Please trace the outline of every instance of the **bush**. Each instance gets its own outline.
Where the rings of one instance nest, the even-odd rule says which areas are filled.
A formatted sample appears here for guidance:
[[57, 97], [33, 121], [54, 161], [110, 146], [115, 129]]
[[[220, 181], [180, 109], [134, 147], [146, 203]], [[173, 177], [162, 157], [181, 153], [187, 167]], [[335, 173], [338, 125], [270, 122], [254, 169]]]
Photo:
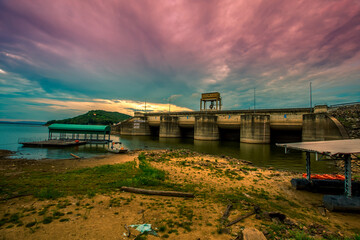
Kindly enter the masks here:
[[43, 188], [35, 194], [35, 197], [37, 197], [41, 199], [56, 199], [63, 196], [64, 194], [61, 192], [55, 189], [51, 188]]

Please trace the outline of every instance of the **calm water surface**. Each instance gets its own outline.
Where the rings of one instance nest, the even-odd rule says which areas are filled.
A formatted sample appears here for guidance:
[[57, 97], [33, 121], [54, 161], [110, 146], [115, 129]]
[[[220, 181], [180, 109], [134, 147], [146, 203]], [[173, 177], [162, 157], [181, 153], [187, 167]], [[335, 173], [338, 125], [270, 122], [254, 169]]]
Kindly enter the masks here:
[[[273, 167], [277, 169], [300, 171], [305, 172], [305, 154], [298, 151], [293, 151], [289, 154], [284, 154], [284, 149], [271, 144], [250, 144], [235, 142], [205, 141], [201, 141], [190, 139], [166, 138], [162, 138], [146, 136], [121, 136], [112, 135], [111, 139], [122, 142], [125, 146], [131, 150], [140, 149], [180, 149], [180, 148], [192, 150], [203, 153], [218, 155], [225, 155], [253, 162], [255, 166], [266, 167]], [[24, 147], [18, 143], [18, 138], [47, 138], [48, 128], [44, 126], [32, 125], [8, 124], [0, 124], [0, 149], [5, 149], [17, 152], [12, 158], [37, 159], [43, 159], [47, 158], [54, 159], [62, 159], [71, 158], [70, 152], [82, 157], [91, 157], [99, 155], [109, 154], [106, 149], [106, 146], [99, 144], [90, 144], [73, 147], [59, 148], [36, 148]], [[332, 161], [320, 162], [312, 161], [312, 171], [322, 173], [331, 173], [337, 171]]]

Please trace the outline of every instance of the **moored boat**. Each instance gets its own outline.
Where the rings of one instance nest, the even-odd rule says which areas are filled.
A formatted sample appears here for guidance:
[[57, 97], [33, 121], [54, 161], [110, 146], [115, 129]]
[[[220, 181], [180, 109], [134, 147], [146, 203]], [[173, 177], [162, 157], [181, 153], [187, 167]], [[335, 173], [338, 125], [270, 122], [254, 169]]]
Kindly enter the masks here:
[[108, 149], [109, 152], [116, 153], [127, 153], [128, 151], [128, 149], [126, 148], [124, 148], [123, 144], [120, 142], [112, 142], [112, 140], [109, 144]]

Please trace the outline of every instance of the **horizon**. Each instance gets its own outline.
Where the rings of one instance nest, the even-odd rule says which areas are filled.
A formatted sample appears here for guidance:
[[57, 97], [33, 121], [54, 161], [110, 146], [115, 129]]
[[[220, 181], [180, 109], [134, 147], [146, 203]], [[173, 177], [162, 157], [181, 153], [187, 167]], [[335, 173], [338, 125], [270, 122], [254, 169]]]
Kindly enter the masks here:
[[220, 92], [223, 102], [223, 110], [254, 109], [253, 97], [256, 93], [256, 109], [310, 107], [309, 89], [312, 84], [312, 106], [360, 102], [360, 2], [356, 0], [332, 1], [251, 1], [178, 1], [174, 2], [141, 0], [136, 2], [120, 1], [97, 1], [75, 2], [68, 0], [42, 1], [13, 0], [0, 2], [0, 118], [25, 121], [45, 121], [69, 118], [97, 109], [133, 115], [134, 111], [146, 109], [152, 111], [167, 112], [170, 104], [171, 111], [198, 111], [201, 93]]

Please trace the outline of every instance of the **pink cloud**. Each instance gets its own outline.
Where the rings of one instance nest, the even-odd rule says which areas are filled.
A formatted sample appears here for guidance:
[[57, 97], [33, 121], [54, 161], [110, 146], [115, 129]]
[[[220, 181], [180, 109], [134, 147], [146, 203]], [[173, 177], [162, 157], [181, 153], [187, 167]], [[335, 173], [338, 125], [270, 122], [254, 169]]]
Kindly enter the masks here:
[[[55, 79], [68, 88], [77, 87], [76, 91], [83, 90], [85, 95], [101, 93], [104, 99], [110, 94], [124, 95], [128, 94], [163, 98], [177, 93], [185, 96], [187, 92], [199, 92], [211, 89], [230, 91], [241, 84], [258, 86], [264, 88], [292, 82], [313, 80], [326, 82], [336, 70], [337, 76], [350, 86], [357, 75], [345, 65], [351, 61], [354, 69], [359, 68], [360, 36], [360, 5], [358, 0], [348, 0], [336, 1], [331, 0], [305, 1], [266, 0], [242, 1], [225, 0], [221, 1], [120, 1], [116, 0], [102, 1], [79, 1], [14, 0], [0, 2], [0, 48], [4, 48], [4, 52], [30, 60], [33, 65], [25, 70], [41, 76], [45, 79]], [[21, 58], [15, 63], [8, 60], [7, 65], [20, 72], [24, 69], [20, 67]], [[87, 84], [74, 87], [74, 82]]]

